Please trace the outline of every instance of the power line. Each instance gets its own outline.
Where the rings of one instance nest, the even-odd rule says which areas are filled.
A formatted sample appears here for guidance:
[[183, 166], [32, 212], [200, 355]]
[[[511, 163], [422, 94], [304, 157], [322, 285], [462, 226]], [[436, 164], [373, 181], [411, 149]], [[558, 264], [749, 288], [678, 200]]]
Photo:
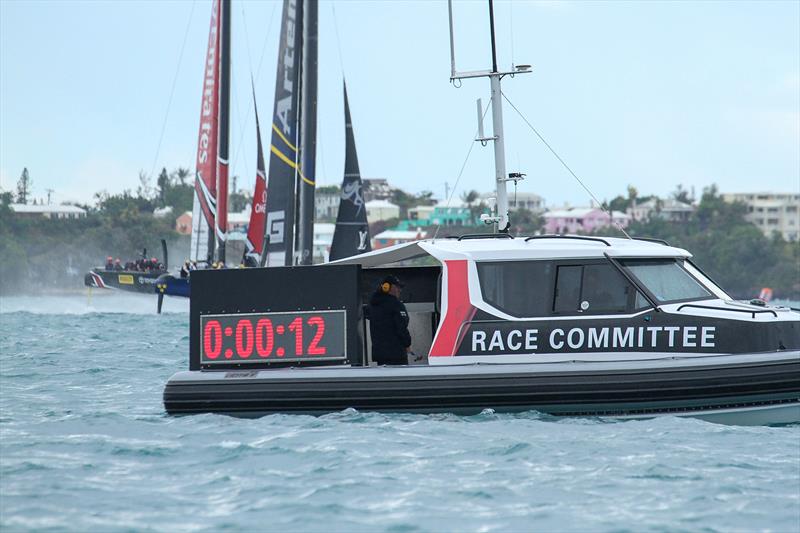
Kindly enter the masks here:
[[618, 222], [614, 221], [612, 213], [608, 211], [593, 193], [566, 163], [537, 130], [527, 119], [521, 112], [508, 98], [505, 93], [501, 92], [503, 97], [548, 149], [562, 165], [575, 179], [598, 205], [602, 211], [608, 215], [610, 222], [629, 239], [632, 239], [622, 226]]
[[193, 0], [183, 39], [183, 42], [180, 50], [178, 63], [173, 80], [169, 96], [167, 108], [164, 118], [151, 170], [150, 176], [154, 175], [155, 170], [160, 152], [160, 148], [162, 143], [169, 114], [179, 73], [190, 28], [196, 1]]

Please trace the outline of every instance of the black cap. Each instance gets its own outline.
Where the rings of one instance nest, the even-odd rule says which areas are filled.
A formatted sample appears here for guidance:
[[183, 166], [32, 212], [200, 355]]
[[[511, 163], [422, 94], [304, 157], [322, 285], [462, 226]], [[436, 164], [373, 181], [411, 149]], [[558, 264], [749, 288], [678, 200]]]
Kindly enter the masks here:
[[390, 285], [394, 285], [400, 287], [400, 288], [404, 287], [404, 284], [400, 282], [400, 281], [396, 276], [392, 275], [387, 275], [387, 276], [383, 278], [380, 284], [389, 283]]

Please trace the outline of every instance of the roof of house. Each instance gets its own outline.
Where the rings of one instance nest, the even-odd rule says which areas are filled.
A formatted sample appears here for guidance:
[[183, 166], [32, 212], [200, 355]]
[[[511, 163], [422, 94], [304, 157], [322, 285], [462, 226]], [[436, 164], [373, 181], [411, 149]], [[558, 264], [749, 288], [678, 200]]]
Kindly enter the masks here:
[[[547, 219], [552, 218], [582, 218], [594, 213], [605, 214], [600, 208], [592, 207], [587, 208], [581, 207], [548, 211], [543, 214], [543, 217]], [[612, 211], [613, 218], [618, 219], [625, 219], [630, 218], [628, 215], [619, 211]]]
[[377, 199], [365, 203], [367, 208], [398, 208], [398, 206], [386, 200]]
[[636, 209], [657, 209], [660, 201], [660, 209], [667, 211], [693, 211], [694, 207], [691, 205], [672, 198], [668, 198], [663, 200], [655, 198], [653, 198], [635, 206]]
[[10, 209], [16, 213], [31, 213], [35, 214], [60, 213], [85, 214], [86, 210], [77, 206], [71, 205], [42, 205], [16, 204], [9, 204]]
[[375, 239], [408, 240], [412, 240], [424, 238], [426, 236], [426, 232], [418, 230], [386, 230], [374, 236]]

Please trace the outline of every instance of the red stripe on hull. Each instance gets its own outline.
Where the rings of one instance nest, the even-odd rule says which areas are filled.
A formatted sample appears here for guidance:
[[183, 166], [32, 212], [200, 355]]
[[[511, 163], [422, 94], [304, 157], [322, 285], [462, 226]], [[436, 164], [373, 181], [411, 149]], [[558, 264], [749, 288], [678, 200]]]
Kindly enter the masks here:
[[465, 324], [471, 321], [476, 311], [469, 299], [468, 274], [468, 260], [450, 260], [444, 262], [447, 280], [447, 306], [435, 339], [428, 356], [433, 357], [453, 356], [467, 331]]

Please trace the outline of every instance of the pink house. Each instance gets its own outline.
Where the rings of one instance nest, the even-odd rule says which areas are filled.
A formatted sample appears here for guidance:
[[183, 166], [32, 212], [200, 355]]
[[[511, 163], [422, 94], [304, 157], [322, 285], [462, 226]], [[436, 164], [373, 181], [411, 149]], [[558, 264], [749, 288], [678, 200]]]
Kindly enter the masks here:
[[[612, 224], [609, 215], [598, 208], [571, 208], [546, 212], [543, 216], [545, 220], [545, 232], [552, 234], [588, 233], [600, 228], [608, 227]], [[612, 211], [613, 221], [623, 227], [627, 227], [630, 221], [629, 215], [618, 211]]]

